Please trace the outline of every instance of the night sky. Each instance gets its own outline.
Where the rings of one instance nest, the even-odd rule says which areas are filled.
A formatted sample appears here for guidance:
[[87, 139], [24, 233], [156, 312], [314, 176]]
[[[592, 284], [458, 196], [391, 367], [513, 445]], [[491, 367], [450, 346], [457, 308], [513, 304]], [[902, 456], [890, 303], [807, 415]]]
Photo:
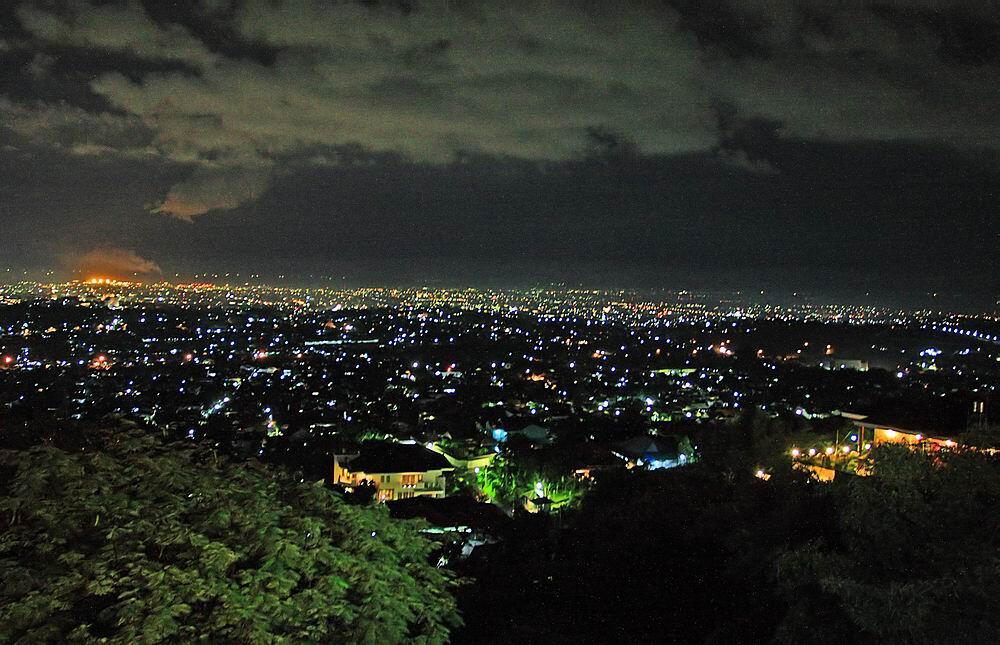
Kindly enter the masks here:
[[337, 284], [528, 285], [556, 282], [588, 286], [805, 290], [842, 294], [943, 291], [995, 298], [1000, 288], [1000, 4], [958, 0], [667, 0], [659, 2], [335, 2], [328, 0], [0, 1], [0, 270], [139, 274], [148, 279], [227, 271], [314, 284], [331, 275]]

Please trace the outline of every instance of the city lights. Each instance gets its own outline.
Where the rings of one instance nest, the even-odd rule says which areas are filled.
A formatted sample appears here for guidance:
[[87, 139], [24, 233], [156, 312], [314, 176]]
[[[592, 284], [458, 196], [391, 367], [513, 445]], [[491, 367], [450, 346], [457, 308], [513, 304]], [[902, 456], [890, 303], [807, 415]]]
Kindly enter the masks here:
[[1000, 640], [1000, 594], [996, 593], [1000, 487], [1000, 217], [1000, 7], [998, 1], [500, 2], [422, 0], [8, 0], [0, 3], [0, 335], [0, 637], [6, 642], [513, 642], [957, 643]]

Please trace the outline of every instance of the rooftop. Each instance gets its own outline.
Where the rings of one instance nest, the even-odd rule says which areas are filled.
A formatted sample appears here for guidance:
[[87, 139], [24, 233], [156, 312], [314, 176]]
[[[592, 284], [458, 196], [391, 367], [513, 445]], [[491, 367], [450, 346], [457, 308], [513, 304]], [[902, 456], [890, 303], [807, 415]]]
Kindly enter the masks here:
[[374, 442], [369, 442], [362, 445], [359, 456], [350, 461], [345, 467], [352, 472], [379, 473], [400, 473], [423, 472], [434, 470], [453, 470], [452, 466], [443, 456], [416, 443]]

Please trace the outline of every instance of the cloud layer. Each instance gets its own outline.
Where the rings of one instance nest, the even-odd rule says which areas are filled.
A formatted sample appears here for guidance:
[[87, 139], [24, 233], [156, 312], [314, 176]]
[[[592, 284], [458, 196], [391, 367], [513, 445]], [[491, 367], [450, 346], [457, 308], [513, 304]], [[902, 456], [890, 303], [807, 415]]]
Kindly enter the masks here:
[[[707, 0], [703, 2], [447, 2], [361, 3], [320, 0], [222, 0], [200, 2], [172, 15], [138, 0], [96, 6], [82, 0], [70, 0], [58, 11], [48, 3], [21, 2], [14, 12], [20, 28], [16, 47], [34, 54], [24, 73], [36, 77], [63, 72], [104, 108], [78, 107], [69, 102], [0, 99], [1, 123], [25, 140], [81, 154], [153, 155], [189, 167], [190, 176], [152, 203], [152, 211], [188, 220], [258, 198], [288, 162], [329, 163], [347, 146], [404, 156], [418, 163], [440, 164], [468, 154], [542, 161], [568, 160], [586, 153], [600, 131], [643, 155], [674, 155], [728, 147], [732, 123], [774, 122], [784, 137], [838, 141], [933, 141], [954, 146], [1000, 147], [1000, 91], [996, 82], [1000, 44], [990, 37], [989, 25], [1000, 25], [999, 9], [987, 2], [918, 0], [831, 3], [821, 0]], [[65, 58], [73, 53], [113, 54], [117, 61], [81, 76]], [[726, 156], [751, 168], [769, 168], [745, 150], [726, 150]], [[731, 123], [720, 126], [720, 105]], [[208, 36], [227, 34], [224, 45]]]
[[252, 201], [266, 191], [270, 184], [271, 169], [265, 167], [200, 165], [184, 181], [172, 187], [162, 202], [154, 208], [153, 212], [169, 215], [188, 222], [193, 222], [194, 218], [217, 209], [231, 209], [243, 203]]

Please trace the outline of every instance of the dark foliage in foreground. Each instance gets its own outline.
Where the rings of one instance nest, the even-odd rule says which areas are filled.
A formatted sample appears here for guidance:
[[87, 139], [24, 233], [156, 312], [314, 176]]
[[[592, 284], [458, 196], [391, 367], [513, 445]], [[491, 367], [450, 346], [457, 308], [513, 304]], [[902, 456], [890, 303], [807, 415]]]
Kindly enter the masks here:
[[213, 642], [443, 642], [459, 621], [448, 575], [426, 563], [431, 546], [407, 524], [390, 519], [383, 509], [351, 507], [322, 485], [303, 484], [254, 463], [233, 464], [204, 449], [159, 442], [138, 431], [119, 432], [85, 449], [67, 450], [48, 445], [0, 453], [0, 580], [0, 642], [83, 642], [105, 637], [110, 642], [185, 642], [201, 637]]
[[1000, 462], [973, 452], [932, 457], [890, 448], [879, 450], [874, 477], [844, 478], [830, 486], [811, 482], [788, 471], [776, 472], [769, 481], [737, 477], [705, 464], [664, 472], [626, 474], [601, 480], [577, 513], [547, 522], [538, 518], [524, 519], [507, 542], [487, 561], [470, 566], [479, 584], [464, 590], [461, 602], [468, 626], [459, 634], [461, 642], [549, 642], [616, 641], [624, 642], [947, 643], [993, 642], [1000, 631]]
[[995, 642], [1000, 631], [1000, 463], [994, 458], [973, 452], [945, 453], [938, 457], [922, 455], [897, 446], [877, 450], [873, 477], [851, 479], [833, 491], [836, 532], [831, 540], [814, 539], [805, 545], [778, 555], [776, 566], [776, 581], [790, 607], [777, 634], [784, 642], [799, 642], [812, 633], [810, 621], [829, 616], [815, 642], [944, 643]]

